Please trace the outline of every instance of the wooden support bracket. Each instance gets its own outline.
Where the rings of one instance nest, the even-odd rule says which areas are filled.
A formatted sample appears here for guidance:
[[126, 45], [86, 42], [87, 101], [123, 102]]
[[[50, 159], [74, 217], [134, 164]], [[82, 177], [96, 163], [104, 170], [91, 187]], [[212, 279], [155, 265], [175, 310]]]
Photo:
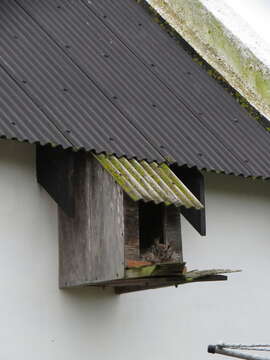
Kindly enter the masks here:
[[[220, 269], [204, 270], [200, 271], [196, 270], [184, 272], [184, 264], [157, 264], [152, 266], [144, 266], [140, 268], [132, 269], [128, 269], [126, 272], [126, 279], [117, 280], [109, 283], [105, 283], [101, 286], [110, 287], [114, 287], [117, 294], [136, 291], [166, 287], [171, 286], [175, 286], [197, 282], [212, 281], [222, 281], [227, 280], [227, 276], [223, 274], [237, 272], [241, 270], [228, 270]], [[145, 276], [143, 278], [142, 274], [151, 273], [151, 275]]]
[[204, 178], [200, 171], [194, 167], [189, 169], [187, 166], [177, 167], [179, 166], [172, 166], [172, 169], [174, 172], [183, 182], [204, 206], [204, 209], [198, 210], [193, 208], [189, 209], [185, 208], [181, 208], [181, 212], [183, 215], [190, 223], [202, 236], [206, 236], [206, 227], [205, 204], [205, 193]]
[[37, 181], [49, 194], [67, 215], [71, 217], [74, 215], [74, 159], [76, 155], [72, 150], [64, 150], [61, 148], [54, 148], [50, 145], [44, 146], [37, 145], [36, 154], [36, 167]]
[[211, 275], [192, 280], [182, 280], [162, 278], [158, 279], [155, 281], [148, 281], [144, 283], [131, 285], [133, 284], [128, 284], [125, 286], [121, 286], [115, 287], [115, 292], [116, 294], [120, 294], [138, 291], [153, 289], [162, 288], [172, 286], [178, 287], [178, 285], [188, 284], [196, 282], [213, 281], [222, 281], [227, 280], [227, 276], [223, 275]]

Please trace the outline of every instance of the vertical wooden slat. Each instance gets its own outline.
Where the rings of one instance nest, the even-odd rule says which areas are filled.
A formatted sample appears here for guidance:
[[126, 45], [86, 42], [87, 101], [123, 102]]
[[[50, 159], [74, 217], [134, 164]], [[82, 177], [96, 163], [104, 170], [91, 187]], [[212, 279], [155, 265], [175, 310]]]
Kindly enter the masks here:
[[164, 207], [164, 243], [166, 244], [170, 244], [171, 248], [175, 251], [179, 258], [179, 262], [183, 262], [182, 243], [181, 227], [180, 210], [174, 206]]
[[172, 168], [174, 172], [205, 207], [201, 210], [181, 208], [181, 212], [183, 215], [190, 223], [202, 236], [206, 236], [206, 221], [205, 198], [205, 191], [204, 178], [200, 171], [194, 167], [189, 169], [187, 166], [179, 167], [176, 166]]
[[125, 247], [125, 256], [126, 266], [128, 260], [140, 260], [140, 245], [139, 222], [139, 203], [134, 201], [126, 194], [124, 194], [124, 225]]
[[60, 287], [76, 286], [96, 283], [118, 279], [124, 277], [124, 230], [123, 207], [123, 193], [120, 187], [112, 178], [90, 154], [82, 153], [75, 159], [75, 211], [74, 216], [71, 220], [59, 207], [59, 281]]
[[71, 150], [64, 150], [60, 148], [53, 148], [50, 146], [42, 146], [38, 145], [36, 149], [36, 174], [38, 183], [43, 187], [68, 216], [73, 216], [74, 212], [74, 159], [75, 153]]

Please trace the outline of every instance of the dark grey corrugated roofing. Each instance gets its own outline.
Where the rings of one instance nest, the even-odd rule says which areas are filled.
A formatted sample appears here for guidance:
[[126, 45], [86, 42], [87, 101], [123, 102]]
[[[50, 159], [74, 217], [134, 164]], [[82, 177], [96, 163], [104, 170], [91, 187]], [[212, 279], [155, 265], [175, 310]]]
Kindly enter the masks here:
[[175, 161], [180, 165], [186, 165], [240, 175], [270, 177], [270, 161], [268, 154], [270, 147], [270, 135], [240, 107], [230, 95], [190, 59], [189, 55], [155, 23], [151, 19], [145, 9], [134, 0], [90, 0], [1, 0], [0, 5], [0, 105], [0, 134], [9, 138], [16, 138], [44, 144], [48, 142], [66, 147], [82, 148], [142, 159], [160, 162], [166, 160]]

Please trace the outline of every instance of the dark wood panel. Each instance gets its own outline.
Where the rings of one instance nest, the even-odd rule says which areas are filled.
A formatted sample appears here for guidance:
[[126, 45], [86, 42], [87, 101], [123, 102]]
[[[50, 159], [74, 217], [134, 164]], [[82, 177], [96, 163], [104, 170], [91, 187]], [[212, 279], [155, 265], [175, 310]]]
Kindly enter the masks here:
[[177, 166], [173, 166], [172, 169], [174, 172], [189, 189], [200, 201], [204, 206], [204, 208], [200, 210], [193, 209], [189, 209], [182, 207], [181, 212], [183, 215], [190, 223], [202, 236], [206, 236], [206, 221], [205, 198], [205, 189], [204, 178], [200, 171], [195, 168], [196, 167], [190, 168], [186, 166], [179, 167]]
[[212, 275], [204, 278], [196, 279], [190, 282], [173, 279], [167, 279], [165, 278], [145, 280], [141, 279], [141, 282], [137, 281], [132, 284], [127, 283], [119, 286], [115, 286], [115, 292], [116, 294], [120, 294], [138, 291], [154, 289], [162, 288], [172, 286], [178, 287], [180, 285], [189, 284], [198, 282], [221, 281], [227, 280], [227, 276], [223, 275]]
[[125, 247], [125, 256], [126, 266], [128, 265], [127, 260], [140, 260], [140, 245], [139, 222], [139, 213], [138, 202], [134, 202], [127, 194], [124, 194], [124, 225]]
[[74, 216], [74, 159], [77, 154], [70, 150], [64, 150], [60, 148], [53, 148], [50, 146], [43, 146], [37, 145], [36, 152], [36, 174], [38, 183], [43, 187], [62, 209], [68, 216]]
[[172, 205], [173, 206], [165, 207], [164, 210], [164, 220], [163, 224], [164, 228], [164, 242], [165, 244], [169, 244], [173, 250], [176, 257], [175, 259], [171, 259], [177, 262], [182, 263], [183, 261], [182, 244], [181, 225], [180, 213], [180, 209]]
[[160, 264], [155, 264], [135, 267], [126, 269], [125, 276], [126, 279], [143, 278], [149, 278], [167, 276], [179, 276], [184, 272], [185, 268], [185, 263], [162, 263]]

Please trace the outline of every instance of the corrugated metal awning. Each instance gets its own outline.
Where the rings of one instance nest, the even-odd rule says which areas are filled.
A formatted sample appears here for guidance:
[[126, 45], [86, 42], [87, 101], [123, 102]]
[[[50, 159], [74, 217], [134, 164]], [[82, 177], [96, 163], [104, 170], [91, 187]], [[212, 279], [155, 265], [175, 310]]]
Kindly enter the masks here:
[[203, 209], [203, 206], [200, 202], [172, 171], [165, 163], [159, 164], [155, 162], [148, 163], [144, 160], [140, 161], [133, 159], [129, 160], [125, 157], [117, 158], [117, 156], [101, 154], [97, 155], [93, 153], [93, 155], [101, 164], [115, 179], [115, 180], [134, 201], [142, 200], [146, 202], [152, 201], [156, 204], [163, 203], [167, 205], [183, 206], [187, 208]]

